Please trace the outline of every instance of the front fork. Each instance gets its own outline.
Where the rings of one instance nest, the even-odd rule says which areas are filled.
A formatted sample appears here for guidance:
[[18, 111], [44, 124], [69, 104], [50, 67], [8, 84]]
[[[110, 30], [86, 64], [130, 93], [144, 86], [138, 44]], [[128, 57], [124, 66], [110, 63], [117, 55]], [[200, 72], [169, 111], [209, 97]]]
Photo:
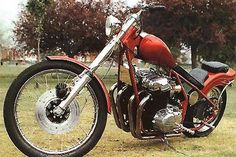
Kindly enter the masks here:
[[74, 86], [65, 100], [62, 101], [53, 111], [53, 113], [59, 116], [63, 114], [66, 109], [67, 109], [69, 105], [82, 89], [87, 84], [92, 80], [93, 74], [103, 62], [104, 61], [109, 58], [109, 57], [113, 51], [113, 49], [118, 43], [119, 39], [116, 37], [114, 37], [113, 40], [111, 40], [101, 52], [91, 64], [88, 69], [86, 69], [75, 79]]

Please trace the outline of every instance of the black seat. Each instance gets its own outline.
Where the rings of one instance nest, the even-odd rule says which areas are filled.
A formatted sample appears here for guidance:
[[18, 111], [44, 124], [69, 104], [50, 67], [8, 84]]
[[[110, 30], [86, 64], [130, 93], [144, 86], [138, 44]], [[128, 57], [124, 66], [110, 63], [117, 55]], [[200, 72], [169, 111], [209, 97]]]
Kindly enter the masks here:
[[178, 65], [174, 67], [174, 70], [179, 74], [182, 76], [191, 83], [197, 87], [197, 88], [202, 89], [204, 88], [204, 83], [205, 81], [208, 77], [208, 72], [202, 69], [196, 68], [194, 69], [189, 73], [183, 69], [183, 68]]
[[208, 77], [208, 72], [205, 70], [198, 68], [196, 68], [191, 71], [190, 72], [191, 77], [192, 76], [200, 83], [204, 86], [204, 83]]
[[216, 73], [224, 73], [228, 72], [229, 68], [229, 66], [223, 63], [214, 61], [209, 62], [205, 61], [203, 61], [202, 64], [202, 69], [203, 69], [209, 72]]

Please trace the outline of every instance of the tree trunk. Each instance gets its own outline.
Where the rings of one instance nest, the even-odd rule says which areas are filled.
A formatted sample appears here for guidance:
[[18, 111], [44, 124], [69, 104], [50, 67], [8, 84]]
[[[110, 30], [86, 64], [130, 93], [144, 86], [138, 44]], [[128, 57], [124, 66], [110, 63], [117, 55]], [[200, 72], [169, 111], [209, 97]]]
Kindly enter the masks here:
[[37, 62], [39, 63], [41, 61], [40, 52], [41, 44], [41, 40], [43, 29], [43, 22], [44, 16], [43, 16], [39, 18], [38, 26], [37, 30], [38, 34], [38, 38], [37, 43], [38, 41], [37, 46]]
[[39, 63], [41, 59], [40, 54], [40, 46], [41, 38], [39, 36], [38, 40], [37, 51], [37, 62]]
[[197, 67], [197, 48], [195, 46], [191, 46], [191, 55], [192, 69], [193, 69]]

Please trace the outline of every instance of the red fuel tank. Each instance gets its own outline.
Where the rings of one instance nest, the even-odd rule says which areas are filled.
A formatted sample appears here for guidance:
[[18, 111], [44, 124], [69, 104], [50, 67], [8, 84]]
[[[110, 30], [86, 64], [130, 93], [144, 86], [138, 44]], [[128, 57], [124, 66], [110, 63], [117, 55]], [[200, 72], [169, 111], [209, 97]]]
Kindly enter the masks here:
[[140, 44], [139, 51], [139, 58], [143, 60], [152, 64], [164, 66], [170, 68], [174, 68], [176, 64], [175, 60], [174, 60], [173, 56], [170, 51], [166, 44], [159, 38], [152, 35], [146, 35], [142, 40]]

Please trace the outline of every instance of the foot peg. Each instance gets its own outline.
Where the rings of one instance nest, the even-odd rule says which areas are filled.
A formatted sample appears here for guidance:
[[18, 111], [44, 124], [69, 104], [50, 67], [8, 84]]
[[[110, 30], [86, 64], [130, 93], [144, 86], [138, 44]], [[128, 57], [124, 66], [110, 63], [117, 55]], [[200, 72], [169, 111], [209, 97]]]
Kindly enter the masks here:
[[183, 126], [182, 124], [176, 124], [176, 129], [174, 131], [178, 133], [181, 132], [187, 132], [191, 134], [192, 135], [196, 134], [194, 133], [196, 132], [192, 130]]

